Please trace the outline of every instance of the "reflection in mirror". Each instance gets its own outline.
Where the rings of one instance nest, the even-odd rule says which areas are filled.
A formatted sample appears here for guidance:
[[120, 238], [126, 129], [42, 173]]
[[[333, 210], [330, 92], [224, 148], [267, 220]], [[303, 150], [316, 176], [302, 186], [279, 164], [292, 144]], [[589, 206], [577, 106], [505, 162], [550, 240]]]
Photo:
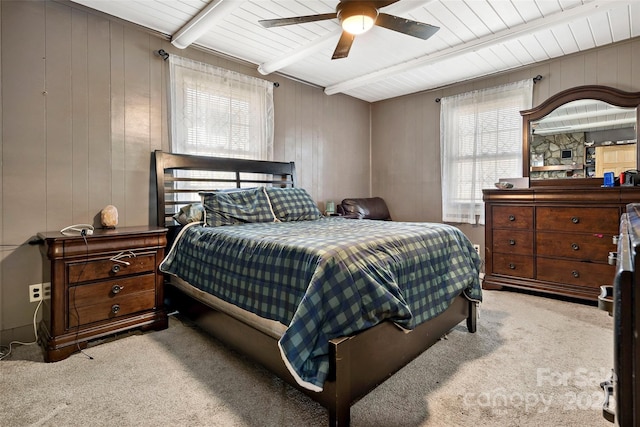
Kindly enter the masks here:
[[591, 99], [579, 99], [560, 106], [539, 120], [531, 121], [530, 126], [531, 131], [529, 147], [530, 167], [530, 176], [531, 180], [561, 178], [579, 178], [602, 177], [605, 172], [614, 172], [616, 177], [623, 171], [636, 168], [636, 115], [636, 108], [626, 108], [615, 106], [599, 100]]

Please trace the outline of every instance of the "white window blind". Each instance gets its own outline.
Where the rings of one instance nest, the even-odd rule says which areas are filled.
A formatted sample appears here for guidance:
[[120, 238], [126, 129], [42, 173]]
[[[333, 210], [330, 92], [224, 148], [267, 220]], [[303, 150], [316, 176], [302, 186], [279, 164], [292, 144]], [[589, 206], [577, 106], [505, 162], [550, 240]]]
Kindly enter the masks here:
[[441, 99], [440, 137], [441, 151], [443, 221], [461, 223], [484, 224], [484, 206], [482, 200], [482, 188], [492, 188], [499, 178], [522, 177], [522, 119], [519, 111], [531, 108], [533, 81], [528, 79], [522, 81], [487, 89], [475, 91]]

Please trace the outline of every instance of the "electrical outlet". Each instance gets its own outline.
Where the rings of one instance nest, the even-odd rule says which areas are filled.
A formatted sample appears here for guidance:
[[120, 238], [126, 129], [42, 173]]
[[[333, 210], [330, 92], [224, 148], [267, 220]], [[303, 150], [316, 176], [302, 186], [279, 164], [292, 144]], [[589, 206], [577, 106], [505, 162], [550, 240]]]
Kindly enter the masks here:
[[41, 283], [39, 284], [34, 284], [29, 286], [29, 302], [38, 302], [42, 300], [43, 296], [43, 284]]
[[479, 255], [481, 255], [480, 251], [481, 249], [480, 250], [480, 245], [476, 244], [473, 244], [473, 246], [475, 250], [478, 254]]
[[42, 299], [45, 300], [49, 300], [51, 297], [51, 284], [50, 282], [46, 282], [42, 284]]

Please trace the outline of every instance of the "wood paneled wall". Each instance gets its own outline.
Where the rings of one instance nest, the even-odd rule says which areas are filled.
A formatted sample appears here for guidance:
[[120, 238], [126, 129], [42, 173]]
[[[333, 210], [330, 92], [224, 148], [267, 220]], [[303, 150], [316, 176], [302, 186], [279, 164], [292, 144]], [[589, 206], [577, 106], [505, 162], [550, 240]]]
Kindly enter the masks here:
[[[120, 226], [154, 224], [156, 220], [151, 169], [151, 153], [156, 149], [168, 149], [167, 88], [168, 64], [153, 52], [159, 49], [258, 77], [256, 67], [196, 49], [177, 50], [162, 36], [70, 3], [41, 0], [29, 1], [4, 0], [0, 3], [1, 59], [1, 137], [0, 258], [0, 341], [3, 345], [13, 339], [30, 340], [33, 336], [31, 321], [36, 304], [28, 303], [28, 285], [42, 282], [42, 266], [38, 247], [26, 244], [39, 231], [57, 230], [74, 223], [92, 223], [98, 227], [100, 210], [110, 203], [118, 208]], [[345, 96], [325, 96], [322, 90], [275, 75], [266, 77], [281, 84], [274, 89], [275, 117], [275, 160], [296, 161], [300, 185], [308, 190], [322, 208], [326, 200], [339, 200], [348, 196], [367, 196], [370, 190], [370, 104]]]
[[[538, 105], [550, 96], [562, 90], [575, 86], [593, 84], [612, 86], [627, 91], [640, 91], [640, 38], [635, 39], [581, 53], [575, 54], [488, 78], [479, 79], [438, 90], [415, 94], [378, 102], [372, 105], [372, 193], [387, 199], [394, 220], [441, 222], [440, 137], [440, 106], [435, 99], [530, 78], [540, 75], [544, 78], [534, 86], [533, 106]], [[460, 225], [460, 227], [473, 242], [484, 245], [484, 227]]]

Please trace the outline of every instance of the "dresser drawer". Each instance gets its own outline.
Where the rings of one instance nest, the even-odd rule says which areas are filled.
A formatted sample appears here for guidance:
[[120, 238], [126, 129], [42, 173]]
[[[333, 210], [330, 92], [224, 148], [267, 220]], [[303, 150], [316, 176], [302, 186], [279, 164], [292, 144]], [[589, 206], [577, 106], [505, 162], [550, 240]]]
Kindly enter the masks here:
[[533, 208], [524, 206], [492, 206], [492, 224], [494, 228], [528, 229], [533, 229]]
[[69, 289], [69, 326], [73, 327], [78, 325], [77, 320], [79, 316], [81, 325], [155, 308], [155, 274], [148, 274], [140, 276], [106, 281], [100, 283], [74, 286]]
[[526, 255], [533, 256], [533, 231], [509, 230], [494, 230], [493, 235], [493, 252]]
[[612, 235], [594, 234], [582, 233], [584, 234], [569, 233], [547, 232], [537, 231], [536, 236], [537, 255], [545, 256], [568, 258], [598, 262], [607, 262], [609, 251], [615, 251], [618, 247], [612, 243]]
[[613, 280], [615, 272], [615, 266], [606, 264], [584, 262], [543, 258], [539, 257], [537, 260], [537, 279], [545, 281], [564, 283], [598, 289], [602, 285], [611, 284]]
[[533, 257], [522, 255], [507, 254], [493, 253], [493, 273], [526, 278], [533, 278]]
[[154, 272], [156, 264], [156, 252], [150, 253], [137, 254], [137, 256], [128, 258], [120, 258], [130, 265], [120, 262], [112, 261], [108, 258], [81, 262], [76, 262], [68, 264], [68, 281], [70, 285], [89, 281], [112, 278], [135, 274], [139, 274], [149, 272]]
[[601, 233], [613, 235], [618, 234], [619, 222], [619, 209], [615, 207], [591, 207], [587, 208], [559, 207], [539, 207], [536, 211], [536, 229], [541, 230], [551, 230], [594, 233]]

